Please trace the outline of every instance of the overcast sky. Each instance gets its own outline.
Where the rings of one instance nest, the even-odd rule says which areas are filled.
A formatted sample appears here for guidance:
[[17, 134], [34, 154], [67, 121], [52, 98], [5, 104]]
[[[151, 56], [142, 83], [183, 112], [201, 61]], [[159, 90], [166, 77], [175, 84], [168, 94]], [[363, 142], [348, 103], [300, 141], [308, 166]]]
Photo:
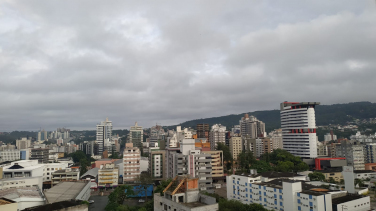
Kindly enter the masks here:
[[376, 6], [374, 0], [337, 0], [231, 1], [212, 0], [198, 1], [113, 1], [75, 0], [69, 1], [39, 0], [14, 1], [0, 0], [0, 131], [52, 129], [64, 126], [71, 129], [95, 129], [96, 124], [108, 117], [113, 122], [114, 128], [128, 129], [137, 120], [140, 126], [149, 127], [157, 123], [164, 125], [177, 124], [187, 120], [262, 110], [279, 109], [279, 103], [285, 101], [318, 101], [324, 104], [343, 103], [359, 101], [376, 101]]

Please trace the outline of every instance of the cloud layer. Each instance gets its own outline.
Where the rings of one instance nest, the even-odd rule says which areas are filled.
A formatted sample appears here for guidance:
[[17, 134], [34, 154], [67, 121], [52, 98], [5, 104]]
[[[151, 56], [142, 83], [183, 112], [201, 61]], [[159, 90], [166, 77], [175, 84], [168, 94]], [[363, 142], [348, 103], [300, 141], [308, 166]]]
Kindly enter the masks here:
[[278, 109], [279, 103], [286, 100], [299, 101], [319, 101], [326, 104], [360, 101], [376, 101], [375, 89], [376, 65], [376, 7], [374, 1], [347, 1], [341, 0], [308, 2], [299, 0], [277, 1], [180, 1], [91, 1], [54, 1], [30, 0], [26, 1], [1, 1], [0, 9], [0, 131], [51, 129], [64, 126], [73, 129], [95, 129], [95, 125], [107, 117], [112, 120], [115, 128], [127, 128], [137, 120], [141, 126], [149, 127], [157, 122], [164, 125], [176, 124], [186, 120], [266, 109]]

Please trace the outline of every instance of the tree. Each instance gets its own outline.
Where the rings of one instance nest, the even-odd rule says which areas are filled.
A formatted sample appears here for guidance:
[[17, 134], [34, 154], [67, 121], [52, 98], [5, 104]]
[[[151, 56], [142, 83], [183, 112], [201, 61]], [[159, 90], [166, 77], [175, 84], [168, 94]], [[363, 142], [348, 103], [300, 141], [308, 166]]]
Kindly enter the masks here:
[[314, 173], [309, 173], [308, 176], [310, 179], [310, 181], [324, 181], [325, 179], [325, 175], [323, 173], [319, 172], [312, 172]]
[[292, 172], [292, 171], [294, 167], [294, 163], [290, 161], [279, 161], [278, 160], [277, 165], [275, 168], [276, 171], [281, 172]]
[[256, 169], [258, 173], [261, 173], [271, 171], [273, 170], [272, 166], [268, 163], [264, 161], [260, 160], [262, 161], [257, 161], [253, 163], [251, 167], [252, 169]]
[[223, 159], [224, 163], [226, 163], [225, 167], [227, 171], [230, 171], [232, 167], [233, 162], [233, 158], [229, 149], [229, 147], [222, 143], [218, 143], [217, 146], [217, 150], [219, 150], [223, 151]]
[[354, 185], [357, 186], [357, 184], [359, 188], [364, 186], [364, 180], [360, 179], [355, 179], [354, 181]]
[[80, 170], [80, 174], [81, 176], [87, 172], [87, 166], [91, 164], [84, 158], [80, 160], [80, 168], [81, 166]]
[[330, 183], [336, 183], [336, 182], [333, 177], [329, 177], [329, 180], [326, 180]]
[[151, 185], [153, 184], [153, 180], [150, 174], [145, 172], [143, 172], [140, 174], [141, 175], [137, 177], [136, 182], [139, 184], [137, 189], [135, 190], [136, 194], [138, 194], [142, 192], [144, 192], [145, 196], [145, 201], [147, 201], [147, 188]]
[[168, 179], [166, 180], [161, 180], [160, 183], [156, 188], [154, 192], [155, 193], [160, 193], [162, 197], [164, 195], [163, 192], [164, 189], [171, 183], [172, 179]]
[[122, 185], [117, 187], [116, 187], [114, 191], [108, 196], [108, 203], [105, 208], [106, 211], [118, 210], [119, 207], [122, 206], [125, 198], [130, 196], [134, 195], [133, 187], [128, 185]]

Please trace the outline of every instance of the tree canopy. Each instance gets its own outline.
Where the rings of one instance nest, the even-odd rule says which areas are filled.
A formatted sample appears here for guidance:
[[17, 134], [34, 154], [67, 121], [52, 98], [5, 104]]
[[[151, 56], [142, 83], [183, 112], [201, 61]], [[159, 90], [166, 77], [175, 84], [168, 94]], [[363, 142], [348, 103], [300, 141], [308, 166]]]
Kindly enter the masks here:
[[325, 175], [320, 172], [312, 172], [314, 173], [309, 173], [308, 176], [310, 179], [310, 181], [324, 181], [325, 179]]
[[219, 150], [223, 151], [223, 160], [225, 164], [224, 168], [225, 166], [226, 171], [230, 171], [232, 167], [233, 163], [233, 158], [231, 154], [228, 146], [227, 146], [223, 143], [218, 143], [217, 146], [217, 150]]
[[303, 162], [301, 158], [293, 155], [285, 150], [280, 149], [276, 149], [271, 153], [266, 153], [261, 156], [260, 160], [256, 160], [251, 151], [243, 152], [239, 154], [238, 159], [238, 170], [244, 172], [249, 172], [250, 169], [257, 169], [258, 172], [276, 171], [281, 172], [304, 171], [309, 169], [309, 166]]

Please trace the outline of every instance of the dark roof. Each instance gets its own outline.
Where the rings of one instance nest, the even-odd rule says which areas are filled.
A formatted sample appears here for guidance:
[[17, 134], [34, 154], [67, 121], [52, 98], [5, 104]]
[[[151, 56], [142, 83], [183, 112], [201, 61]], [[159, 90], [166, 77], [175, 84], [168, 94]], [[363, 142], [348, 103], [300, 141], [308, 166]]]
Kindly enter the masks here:
[[54, 210], [59, 210], [70, 207], [76, 206], [81, 204], [81, 201], [69, 200], [71, 201], [67, 201], [55, 202], [55, 203], [38, 206], [27, 208], [22, 211], [37, 211]]
[[338, 173], [343, 171], [340, 169], [328, 169], [326, 170], [317, 170], [314, 172], [328, 173]]
[[354, 170], [354, 173], [376, 173], [376, 172], [375, 172], [371, 170]]
[[297, 180], [280, 179], [276, 179], [268, 182], [254, 183], [254, 185], [259, 185], [276, 188], [281, 189], [282, 189], [283, 185], [283, 182], [288, 182], [292, 183], [297, 182], [301, 182], [302, 186], [302, 190], [301, 193], [318, 196], [320, 195], [327, 194], [328, 191], [333, 192], [333, 190], [321, 191], [316, 191], [313, 189], [319, 189], [321, 188], [307, 183], [303, 181]]
[[31, 151], [49, 151], [49, 149], [47, 148], [32, 148]]
[[354, 194], [348, 194], [345, 196], [340, 197], [336, 198], [333, 198], [332, 200], [332, 204], [335, 205], [343, 203], [354, 200], [359, 199], [364, 197], [365, 196]]
[[268, 172], [258, 173], [257, 177], [258, 176], [260, 176], [269, 178], [273, 178], [288, 177], [299, 176], [303, 176], [305, 175], [300, 175], [295, 173], [283, 172], [278, 172], [270, 171], [272, 172]]
[[8, 168], [9, 169], [21, 169], [25, 168], [17, 164], [14, 165]]

